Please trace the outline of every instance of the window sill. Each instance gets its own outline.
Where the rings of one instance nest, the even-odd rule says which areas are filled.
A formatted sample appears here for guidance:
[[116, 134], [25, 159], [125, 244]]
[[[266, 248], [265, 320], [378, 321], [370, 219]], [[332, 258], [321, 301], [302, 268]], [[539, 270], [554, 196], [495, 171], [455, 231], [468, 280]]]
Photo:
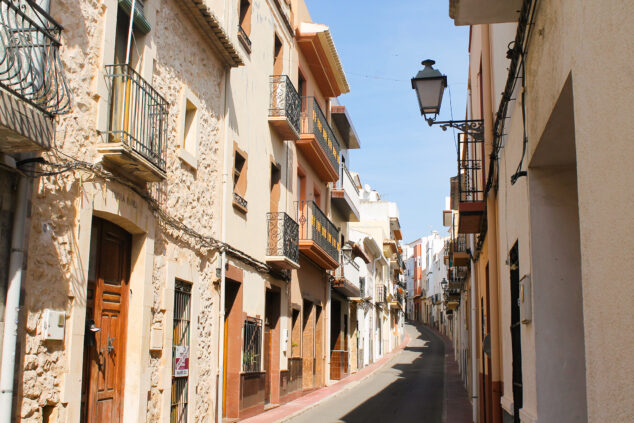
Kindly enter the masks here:
[[248, 36], [241, 27], [239, 27], [237, 35], [237, 37], [247, 54], [251, 55], [250, 54], [252, 50], [251, 41]]
[[197, 170], [197, 157], [183, 148], [181, 148], [178, 153], [178, 156], [182, 161], [195, 170]]
[[247, 205], [247, 201], [238, 194], [234, 192], [233, 195], [233, 199], [232, 204], [234, 208], [235, 209], [242, 213], [246, 215], [248, 211]]

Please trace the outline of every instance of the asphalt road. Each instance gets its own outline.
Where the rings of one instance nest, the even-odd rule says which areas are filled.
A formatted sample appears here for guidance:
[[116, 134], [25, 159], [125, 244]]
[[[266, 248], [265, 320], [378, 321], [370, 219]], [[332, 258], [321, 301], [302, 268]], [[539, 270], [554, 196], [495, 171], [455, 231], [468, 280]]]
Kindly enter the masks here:
[[296, 417], [285, 421], [295, 423], [313, 422], [324, 423], [342, 422], [349, 423], [372, 423], [377, 422], [400, 423], [414, 422], [421, 423], [442, 423], [444, 388], [444, 342], [423, 326], [418, 327], [407, 324], [406, 329], [412, 341], [406, 348], [395, 356], [389, 363], [355, 386], [316, 406]]

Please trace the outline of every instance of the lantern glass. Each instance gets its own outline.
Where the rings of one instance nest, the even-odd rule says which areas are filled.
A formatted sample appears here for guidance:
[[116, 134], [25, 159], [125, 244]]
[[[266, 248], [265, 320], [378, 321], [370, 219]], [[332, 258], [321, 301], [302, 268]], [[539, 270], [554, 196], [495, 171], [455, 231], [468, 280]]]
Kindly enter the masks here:
[[426, 60], [421, 63], [425, 66], [411, 81], [412, 87], [416, 92], [421, 113], [427, 117], [427, 115], [436, 115], [439, 113], [442, 101], [443, 92], [447, 85], [447, 80], [446, 76], [441, 74], [438, 70], [433, 68], [434, 60]]
[[440, 109], [444, 88], [443, 78], [422, 78], [414, 80], [415, 88], [418, 98], [420, 108], [422, 114], [438, 114]]

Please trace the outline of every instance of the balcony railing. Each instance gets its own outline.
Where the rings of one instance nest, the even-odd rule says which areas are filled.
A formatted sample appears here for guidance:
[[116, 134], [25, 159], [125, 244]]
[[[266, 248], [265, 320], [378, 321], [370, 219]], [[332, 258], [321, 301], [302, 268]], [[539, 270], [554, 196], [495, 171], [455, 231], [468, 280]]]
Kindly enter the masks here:
[[245, 48], [250, 54], [251, 51], [252, 43], [249, 37], [243, 28], [242, 25], [238, 24], [237, 32], [238, 34], [238, 38]]
[[268, 236], [267, 249], [266, 253], [267, 257], [282, 257], [287, 259], [294, 263], [299, 263], [299, 225], [287, 214], [283, 212], [269, 212], [267, 216]]
[[359, 221], [360, 216], [359, 212], [360, 206], [360, 191], [348, 169], [343, 162], [342, 162], [339, 168], [339, 177], [332, 192], [333, 205], [337, 206], [341, 211], [347, 217], [349, 221]]
[[321, 148], [326, 154], [330, 163], [335, 170], [339, 169], [340, 157], [340, 145], [333, 132], [315, 97], [304, 97], [302, 100], [302, 117], [301, 134], [313, 134], [318, 141]]
[[0, 86], [43, 112], [50, 116], [66, 113], [70, 110], [70, 93], [59, 54], [61, 26], [34, 2], [26, 2], [14, 0], [0, 0]]
[[340, 246], [339, 237], [339, 232], [336, 227], [326, 216], [314, 201], [300, 201], [298, 209], [300, 231], [300, 240], [307, 240], [312, 241], [323, 250], [324, 250], [331, 259], [338, 263]]
[[300, 128], [300, 121], [302, 102], [300, 97], [288, 76], [284, 75], [274, 75], [270, 77], [270, 100], [269, 117], [285, 117], [297, 134], [299, 134]]
[[483, 153], [483, 140], [477, 140], [462, 134], [458, 137], [459, 143], [458, 167], [459, 177], [459, 202], [479, 202], [484, 201], [484, 189], [485, 183], [482, 157]]
[[386, 293], [385, 286], [383, 285], [378, 285], [377, 288], [375, 302], [378, 303], [385, 303], [386, 299]]
[[161, 171], [165, 171], [166, 163], [167, 137], [168, 102], [145, 80], [128, 65], [122, 64], [106, 65], [106, 75], [112, 86], [109, 135], [111, 142], [121, 142], [149, 161]]

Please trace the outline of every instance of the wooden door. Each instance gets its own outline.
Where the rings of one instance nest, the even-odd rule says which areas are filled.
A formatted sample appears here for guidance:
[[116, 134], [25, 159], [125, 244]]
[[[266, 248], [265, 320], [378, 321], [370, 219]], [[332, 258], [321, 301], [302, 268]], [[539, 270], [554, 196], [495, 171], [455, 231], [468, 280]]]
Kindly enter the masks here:
[[122, 421], [122, 413], [125, 355], [125, 344], [129, 287], [129, 277], [131, 238], [129, 234], [114, 224], [95, 218], [93, 226], [93, 236], [97, 238], [93, 244], [95, 261], [91, 264], [95, 266], [94, 279], [94, 293], [91, 317], [94, 322], [93, 330], [87, 329], [88, 336], [94, 336], [90, 343], [86, 344], [86, 356], [88, 360], [87, 413], [85, 417], [88, 423], [118, 423]]

